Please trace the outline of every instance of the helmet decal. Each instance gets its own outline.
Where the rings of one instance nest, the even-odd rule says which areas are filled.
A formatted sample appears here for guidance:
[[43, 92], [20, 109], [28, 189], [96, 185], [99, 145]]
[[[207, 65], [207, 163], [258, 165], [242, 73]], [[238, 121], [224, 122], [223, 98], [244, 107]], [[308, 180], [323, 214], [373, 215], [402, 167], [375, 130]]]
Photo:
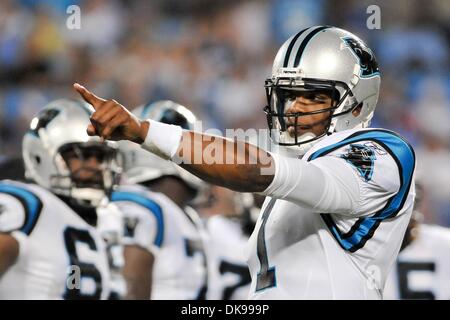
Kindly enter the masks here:
[[378, 64], [373, 53], [370, 48], [368, 48], [366, 44], [360, 40], [350, 37], [344, 37], [342, 39], [348, 48], [355, 54], [359, 61], [361, 68], [360, 77], [368, 77], [372, 76], [376, 74], [380, 74]]
[[60, 110], [53, 108], [51, 109], [45, 109], [41, 111], [37, 117], [33, 119], [30, 125], [29, 133], [34, 134], [32, 135], [38, 136], [38, 133], [41, 128], [46, 128], [48, 124], [60, 114]]
[[190, 130], [190, 123], [189, 123], [187, 118], [182, 114], [172, 109], [168, 109], [163, 112], [159, 121], [167, 124], [171, 124], [180, 126], [184, 129]]
[[330, 28], [329, 26], [323, 26], [314, 30], [308, 34], [302, 42], [297, 52], [294, 63], [294, 67], [298, 67], [300, 63], [300, 60], [305, 49], [309, 42], [315, 35], [324, 30]]
[[306, 30], [311, 29], [309, 28], [305, 28], [294, 36], [290, 43], [285, 56], [283, 67], [288, 67], [288, 64], [291, 52], [297, 40]]
[[[291, 60], [291, 56], [293, 48], [298, 44], [293, 65], [290, 67], [298, 67], [300, 62], [301, 57], [306, 47], [309, 42], [315, 35], [324, 30], [330, 28], [329, 26], [321, 26], [317, 27], [311, 27], [304, 29], [295, 35], [292, 39], [287, 49], [284, 59], [283, 67], [285, 68], [289, 66], [289, 60]], [[304, 33], [306, 36], [299, 40]], [[306, 30], [308, 32], [305, 34]]]

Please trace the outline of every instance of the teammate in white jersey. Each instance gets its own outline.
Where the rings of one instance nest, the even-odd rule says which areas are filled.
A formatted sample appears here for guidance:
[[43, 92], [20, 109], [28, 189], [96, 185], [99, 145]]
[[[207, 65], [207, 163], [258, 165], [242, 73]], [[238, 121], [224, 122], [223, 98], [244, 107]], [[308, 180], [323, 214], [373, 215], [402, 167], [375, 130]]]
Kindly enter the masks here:
[[[124, 251], [124, 266], [123, 273], [127, 283], [127, 299], [182, 300], [205, 299], [207, 287], [207, 269], [204, 248], [204, 239], [205, 233], [202, 222], [196, 212], [188, 206], [204, 184], [201, 180], [170, 162], [149, 154], [137, 146], [126, 143], [120, 146], [125, 159], [124, 166], [127, 183], [112, 195], [112, 199], [119, 207], [125, 216]], [[161, 101], [136, 108], [135, 113], [145, 117], [152, 118], [166, 123], [177, 124], [189, 130], [196, 118], [188, 109], [171, 101]]]
[[412, 218], [406, 232], [395, 266], [388, 277], [384, 291], [384, 299], [392, 300], [405, 299], [450, 300], [450, 229], [435, 225], [429, 225], [421, 223], [423, 217], [421, 213], [420, 214], [423, 196], [423, 186], [416, 184], [417, 194], [415, 208]]
[[207, 220], [207, 228], [209, 239], [208, 246], [208, 264], [210, 272], [210, 281], [208, 287], [208, 299], [221, 300], [247, 300], [250, 289], [251, 278], [247, 263], [247, 259], [245, 250], [251, 233], [253, 231], [260, 208], [256, 207], [253, 199], [253, 195], [249, 194], [238, 193], [221, 187], [214, 186], [210, 188], [213, 198], [212, 205], [204, 211], [209, 215], [214, 214]]
[[0, 181], [0, 299], [106, 299], [109, 295], [109, 269], [105, 244], [97, 228], [97, 212], [109, 213], [113, 207], [105, 198], [107, 192], [111, 191], [117, 171], [115, 164], [118, 151], [111, 143], [100, 142], [97, 138], [89, 137], [82, 129], [89, 121], [89, 115], [93, 111], [90, 106], [80, 102], [68, 100], [58, 100], [47, 105], [31, 123], [30, 129], [23, 138], [23, 155], [27, 177], [36, 183], [25, 183], [8, 180]]
[[346, 30], [327, 26], [315, 26], [301, 31], [286, 41], [278, 52], [273, 65], [272, 75], [265, 83], [268, 105], [265, 109], [272, 142], [280, 148], [268, 152], [249, 144], [240, 147], [240, 142], [190, 131], [151, 120], [140, 120], [119, 103], [99, 98], [82, 86], [75, 84], [76, 91], [96, 109], [87, 128], [89, 134], [112, 140], [126, 139], [141, 144], [144, 149], [176, 162], [205, 181], [242, 192], [256, 192], [268, 196], [248, 246], [248, 261], [252, 278], [250, 299], [381, 299], [386, 278], [395, 261], [411, 214], [415, 192], [414, 187], [415, 155], [409, 144], [395, 133], [381, 129], [368, 129], [379, 94], [380, 75], [377, 62], [372, 52], [361, 39]]

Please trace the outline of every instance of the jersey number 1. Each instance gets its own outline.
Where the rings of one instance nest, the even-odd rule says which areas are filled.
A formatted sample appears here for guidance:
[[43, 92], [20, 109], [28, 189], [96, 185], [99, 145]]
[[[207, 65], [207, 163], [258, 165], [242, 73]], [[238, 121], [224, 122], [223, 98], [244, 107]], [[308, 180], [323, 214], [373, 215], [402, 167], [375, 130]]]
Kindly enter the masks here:
[[275, 267], [269, 268], [269, 264], [266, 245], [265, 238], [265, 227], [271, 211], [277, 199], [271, 199], [263, 212], [261, 224], [258, 232], [257, 239], [257, 255], [260, 262], [260, 270], [257, 276], [256, 291], [276, 286], [276, 282]]

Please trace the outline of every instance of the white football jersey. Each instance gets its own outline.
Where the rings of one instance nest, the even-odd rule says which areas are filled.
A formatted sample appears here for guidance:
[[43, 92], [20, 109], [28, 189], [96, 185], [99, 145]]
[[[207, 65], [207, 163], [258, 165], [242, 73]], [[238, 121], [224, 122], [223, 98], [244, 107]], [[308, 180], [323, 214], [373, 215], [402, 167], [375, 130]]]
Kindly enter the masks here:
[[3, 276], [0, 280], [0, 299], [106, 299], [109, 294], [109, 271], [106, 250], [104, 242], [96, 228], [90, 225], [54, 194], [40, 186], [4, 180], [0, 182], [0, 232], [10, 233], [19, 242], [19, 255], [17, 261]]
[[243, 232], [242, 225], [238, 219], [229, 218], [219, 215], [208, 218], [207, 227], [209, 238], [207, 249], [208, 259], [208, 264], [210, 272], [210, 281], [208, 287], [208, 299], [219, 300], [244, 300], [248, 299], [251, 279], [246, 259], [245, 250], [248, 242], [249, 236]]
[[420, 224], [417, 229], [417, 236], [410, 244], [399, 253], [395, 266], [389, 275], [384, 292], [384, 299], [394, 300], [401, 299], [425, 299], [450, 300], [450, 229], [439, 226]]
[[289, 165], [277, 172], [271, 185], [263, 192], [267, 197], [248, 246], [248, 261], [252, 280], [250, 299], [381, 299], [386, 278], [396, 259], [413, 208], [415, 158], [412, 147], [396, 134], [382, 129], [356, 129], [340, 132], [324, 138], [308, 151], [302, 159], [280, 157], [277, 166]]
[[126, 284], [122, 273], [123, 265], [124, 265], [122, 239], [123, 235], [123, 217], [122, 213], [114, 203], [110, 202], [108, 204], [102, 206], [97, 209], [97, 218], [98, 216], [97, 228], [105, 242], [108, 255], [109, 268], [110, 272], [110, 281], [109, 285], [110, 289], [110, 295], [108, 299], [113, 300], [118, 300], [124, 298], [126, 294]]
[[163, 194], [152, 192], [142, 186], [134, 185], [122, 187], [112, 195], [112, 201], [119, 207], [123, 214], [125, 227], [123, 241], [125, 245], [134, 245], [142, 247], [152, 253], [155, 257], [152, 275], [152, 286], [151, 299], [158, 300], [170, 300], [205, 299], [207, 287], [207, 268], [204, 248], [205, 232], [200, 219], [193, 209], [187, 208], [183, 210]]

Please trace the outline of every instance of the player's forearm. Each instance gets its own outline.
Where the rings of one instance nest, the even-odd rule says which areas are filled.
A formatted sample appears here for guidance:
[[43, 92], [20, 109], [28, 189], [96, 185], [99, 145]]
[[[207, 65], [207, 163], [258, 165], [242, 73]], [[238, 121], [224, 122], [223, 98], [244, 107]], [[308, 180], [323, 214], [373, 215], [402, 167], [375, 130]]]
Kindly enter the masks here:
[[151, 282], [151, 279], [145, 278], [144, 279], [138, 278], [125, 277], [127, 289], [127, 292], [125, 298], [127, 300], [148, 300], [150, 299], [151, 289], [151, 285], [146, 285], [145, 283]]
[[193, 174], [206, 181], [213, 184], [223, 186], [236, 191], [243, 192], [260, 192], [266, 189], [272, 181], [274, 176], [272, 158], [270, 154], [259, 148], [250, 144], [242, 142], [234, 141], [217, 136], [210, 136], [203, 134], [190, 131], [184, 131], [179, 148], [177, 153], [182, 167]]
[[125, 263], [122, 271], [124, 279], [125, 279], [127, 288], [126, 299], [131, 300], [148, 300], [151, 296], [152, 276], [152, 272], [154, 261], [154, 256], [144, 249], [136, 246], [125, 246], [124, 251], [124, 257]]
[[11, 235], [7, 234], [0, 234], [0, 279], [6, 271], [16, 262], [19, 252], [19, 244], [16, 239], [14, 239]]

